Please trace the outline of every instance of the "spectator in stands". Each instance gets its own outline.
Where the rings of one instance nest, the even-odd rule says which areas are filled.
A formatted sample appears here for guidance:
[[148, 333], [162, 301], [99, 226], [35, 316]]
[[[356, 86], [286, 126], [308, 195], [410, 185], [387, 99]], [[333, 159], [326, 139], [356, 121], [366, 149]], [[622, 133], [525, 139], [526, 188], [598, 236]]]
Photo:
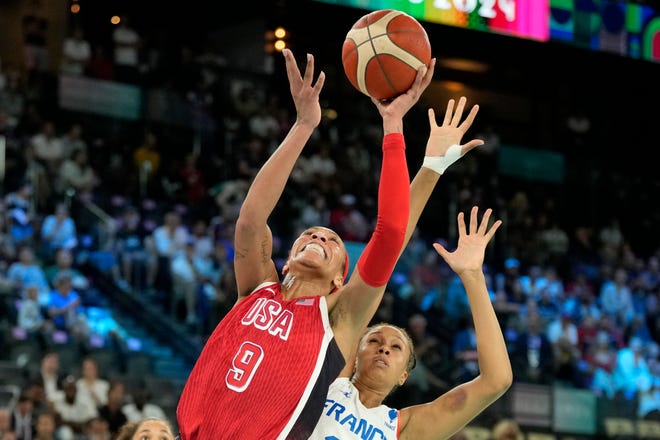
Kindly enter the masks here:
[[26, 290], [26, 297], [19, 302], [17, 313], [18, 315], [17, 323], [20, 328], [25, 331], [27, 338], [35, 340], [43, 350], [46, 348], [47, 328], [43, 310], [38, 301], [38, 288], [35, 286], [28, 286]]
[[85, 300], [89, 293], [89, 290], [93, 289], [92, 283], [89, 278], [78, 269], [74, 264], [74, 255], [72, 251], [66, 247], [58, 248], [55, 254], [54, 263], [44, 270], [47, 280], [52, 286], [56, 286], [56, 279], [60, 273], [66, 273], [71, 276], [72, 286]]
[[83, 136], [83, 125], [79, 122], [73, 122], [69, 127], [69, 128], [61, 137], [63, 145], [64, 157], [68, 158], [71, 157], [72, 153], [77, 150], [82, 150], [88, 152], [88, 146], [87, 142]]
[[280, 132], [279, 124], [272, 110], [269, 106], [263, 105], [258, 108], [248, 119], [248, 127], [251, 135], [255, 136], [267, 143], [278, 138], [277, 136]]
[[41, 161], [46, 167], [52, 179], [54, 179], [58, 172], [61, 164], [65, 158], [64, 153], [64, 146], [61, 137], [57, 134], [55, 122], [51, 119], [47, 119], [42, 123], [40, 131], [30, 137], [29, 142], [33, 147], [37, 159]]
[[634, 315], [634, 308], [632, 300], [632, 292], [628, 283], [628, 273], [626, 269], [622, 267], [617, 267], [612, 277], [604, 281], [600, 290], [599, 296], [601, 307], [603, 312], [613, 318], [617, 325], [622, 327], [630, 323]]
[[146, 247], [149, 253], [149, 257], [147, 271], [147, 288], [155, 288], [162, 291], [168, 292], [171, 288], [171, 262], [173, 257], [178, 253], [183, 251], [190, 234], [182, 223], [181, 215], [176, 210], [170, 210], [164, 214], [162, 224], [158, 226], [148, 238], [147, 246]]
[[83, 149], [77, 149], [72, 152], [70, 156], [63, 161], [60, 167], [56, 182], [57, 191], [61, 194], [67, 194], [67, 192], [72, 190], [77, 194], [89, 194], [94, 191], [101, 182], [99, 176], [90, 163], [87, 151]]
[[211, 298], [216, 296], [215, 285], [218, 281], [219, 275], [214, 269], [212, 259], [208, 256], [200, 256], [195, 253], [195, 238], [191, 236], [187, 242], [184, 251], [176, 254], [172, 257], [170, 269], [173, 283], [171, 309], [172, 317], [177, 317], [179, 299], [183, 299], [185, 306], [185, 321], [187, 325], [193, 326], [199, 323], [200, 319], [198, 315], [198, 296], [205, 295]]
[[11, 425], [12, 421], [12, 413], [10, 409], [6, 406], [2, 406], [0, 409], [0, 439], [2, 439], [3, 435], [10, 432], [13, 432], [13, 429]]
[[464, 317], [459, 322], [457, 331], [454, 335], [452, 352], [456, 363], [456, 369], [452, 375], [452, 379], [457, 382], [462, 383], [467, 382], [475, 378], [479, 374], [477, 346], [477, 338], [473, 320], [469, 317]]
[[162, 440], [174, 440], [174, 434], [168, 420], [150, 417], [143, 420], [129, 422], [123, 426], [115, 440], [142, 440], [146, 438], [159, 438]]
[[108, 424], [105, 420], [100, 417], [95, 417], [88, 422], [85, 430], [86, 440], [112, 440], [112, 434], [108, 428]]
[[137, 85], [140, 81], [139, 67], [140, 63], [140, 50], [142, 42], [141, 35], [131, 26], [129, 16], [122, 15], [119, 22], [112, 33], [112, 40], [114, 47], [114, 59], [115, 79], [118, 81]]
[[364, 214], [357, 206], [357, 198], [352, 194], [347, 193], [342, 195], [339, 199], [339, 204], [330, 211], [330, 222], [329, 227], [342, 237], [344, 241], [366, 242], [371, 229], [371, 225]]
[[38, 371], [34, 373], [34, 380], [42, 383], [44, 387], [46, 400], [50, 404], [57, 399], [59, 394], [61, 394], [61, 383], [66, 375], [60, 371], [60, 364], [59, 355], [56, 351], [50, 350], [44, 353], [41, 359]]
[[36, 415], [34, 412], [32, 401], [26, 393], [21, 393], [17, 403], [12, 414], [11, 426], [16, 435], [17, 440], [29, 440], [34, 438], [35, 430]]
[[84, 431], [86, 440], [112, 440], [112, 434], [109, 429], [108, 422], [104, 419], [98, 416], [91, 419], [87, 424]]
[[99, 371], [99, 366], [97, 360], [89, 356], [82, 359], [81, 375], [76, 381], [77, 391], [80, 398], [88, 401], [88, 404], [97, 408], [107, 404], [108, 394], [110, 384], [107, 380], [101, 377]]
[[547, 384], [552, 382], [554, 373], [554, 355], [553, 348], [544, 331], [543, 323], [541, 317], [538, 313], [530, 313], [525, 321], [526, 325], [515, 340], [511, 352], [511, 359], [516, 380], [534, 383]]
[[43, 269], [35, 260], [34, 252], [31, 246], [20, 246], [18, 253], [18, 260], [10, 265], [7, 272], [7, 278], [18, 291], [24, 296], [25, 290], [28, 286], [35, 286], [38, 290], [39, 305], [46, 306], [50, 303], [50, 287]]
[[125, 386], [124, 382], [118, 379], [110, 381], [107, 396], [107, 400], [106, 404], [102, 405], [98, 408], [99, 415], [107, 421], [109, 429], [113, 436], [119, 432], [120, 427], [126, 423], [127, 419], [122, 409], [125, 403]]
[[614, 397], [614, 389], [612, 379], [613, 370], [616, 363], [617, 355], [617, 351], [614, 347], [608, 334], [602, 330], [597, 333], [595, 341], [586, 348], [583, 358], [585, 364], [586, 376], [586, 387], [594, 391], [597, 396], [605, 396], [610, 399]]
[[85, 71], [92, 54], [90, 42], [85, 37], [84, 30], [79, 26], [75, 26], [70, 35], [64, 39], [62, 49], [62, 55], [60, 69], [62, 73], [78, 76], [83, 75]]
[[33, 186], [30, 180], [25, 179], [20, 182], [18, 187], [6, 194], [4, 200], [9, 220], [8, 229], [11, 240], [16, 247], [25, 244], [32, 244], [34, 237], [34, 228], [35, 210], [33, 196]]
[[149, 233], [143, 225], [141, 212], [134, 206], [127, 206], [118, 222], [118, 228], [115, 235], [114, 250], [116, 258], [119, 262], [118, 268], [120, 273], [117, 280], [121, 287], [125, 287], [129, 284], [133, 286], [142, 286], [145, 280], [140, 281], [139, 275], [144, 273], [147, 266], [148, 255], [145, 246], [145, 240]]
[[80, 321], [78, 315], [80, 311], [81, 303], [81, 299], [78, 293], [73, 288], [71, 274], [62, 271], [55, 279], [55, 286], [52, 292], [48, 308], [48, 316], [52, 319], [56, 330], [64, 331], [73, 336], [79, 336], [82, 330]]
[[43, 381], [38, 378], [28, 378], [24, 388], [24, 393], [31, 399], [35, 414], [39, 414], [51, 410], [51, 404], [47, 399]]
[[215, 245], [213, 236], [207, 221], [203, 218], [199, 218], [193, 222], [191, 229], [191, 235], [194, 240], [195, 255], [204, 258], [210, 258], [215, 251]]
[[615, 393], [627, 400], [631, 400], [637, 397], [640, 390], [640, 386], [644, 383], [650, 383], [652, 380], [644, 355], [642, 342], [637, 338], [631, 338], [627, 346], [618, 351], [616, 362], [612, 375], [614, 388]]
[[619, 219], [615, 216], [611, 216], [609, 219], [598, 231], [597, 239], [599, 248], [599, 253], [604, 262], [615, 264], [620, 255], [621, 249], [625, 241], [621, 228]]
[[564, 267], [566, 257], [569, 249], [570, 239], [566, 231], [561, 227], [557, 218], [553, 216], [548, 222], [543, 229], [539, 231], [541, 249], [540, 251], [543, 256], [542, 264], [548, 264], [560, 268]]
[[129, 422], [138, 422], [148, 418], [157, 418], [161, 420], [168, 420], [162, 408], [151, 401], [151, 393], [145, 388], [143, 387], [133, 391], [132, 402], [125, 404], [122, 409]]
[[87, 400], [78, 394], [75, 377], [70, 375], [62, 381], [62, 393], [53, 403], [53, 408], [59, 415], [62, 424], [69, 427], [75, 434], [82, 435], [87, 423], [98, 415], [97, 408]]
[[92, 55], [87, 65], [86, 72], [85, 72], [87, 76], [101, 80], [110, 81], [114, 80], [115, 76], [115, 70], [113, 60], [108, 54], [107, 50], [102, 43], [94, 43], [92, 51]]
[[58, 430], [58, 423], [59, 415], [51, 410], [38, 413], [36, 424], [36, 431], [33, 440], [65, 440], [62, 430]]
[[566, 311], [562, 310], [549, 324], [547, 330], [548, 341], [553, 345], [555, 365], [555, 378], [575, 386], [579, 385], [580, 379], [578, 375], [578, 362], [581, 357], [581, 353], [579, 348], [578, 331], [572, 316]]
[[521, 430], [519, 425], [514, 419], [500, 419], [494, 426], [492, 430], [492, 440], [521, 440], [524, 436]]
[[[28, 143], [23, 147], [23, 155], [20, 167], [23, 172], [20, 176], [20, 179], [28, 182], [30, 186], [29, 199], [33, 202], [34, 210], [41, 212], [46, 209], [51, 209], [51, 196], [54, 191], [52, 187], [52, 183], [51, 178], [46, 167], [41, 161], [37, 159], [33, 146]], [[25, 192], [29, 188], [23, 188]]]
[[215, 202], [218, 208], [218, 216], [214, 219], [213, 224], [222, 225], [235, 222], [238, 216], [239, 211], [249, 188], [249, 180], [242, 178], [227, 180], [218, 185], [219, 190], [215, 197]]
[[41, 243], [43, 251], [42, 258], [47, 264], [53, 262], [59, 249], [64, 249], [70, 251], [76, 248], [78, 244], [76, 224], [75, 220], [71, 217], [67, 203], [60, 202], [55, 205], [54, 211], [45, 217], [42, 224], [40, 233]]
[[178, 168], [177, 172], [183, 191], [183, 202], [194, 208], [201, 210], [200, 204], [204, 201], [207, 195], [207, 186], [206, 177], [199, 163], [200, 157], [193, 153], [185, 154], [182, 165]]
[[159, 138], [154, 131], [147, 129], [139, 146], [133, 151], [132, 155], [133, 163], [135, 167], [134, 171], [137, 178], [138, 186], [138, 190], [141, 197], [145, 197], [148, 195], [153, 195], [158, 189], [156, 187], [160, 175], [161, 167], [162, 154], [158, 147]]
[[333, 154], [331, 144], [327, 141], [319, 141], [316, 148], [309, 157], [304, 165], [312, 183], [316, 185], [322, 193], [332, 195], [341, 194], [341, 189], [338, 184], [337, 177], [337, 166]]

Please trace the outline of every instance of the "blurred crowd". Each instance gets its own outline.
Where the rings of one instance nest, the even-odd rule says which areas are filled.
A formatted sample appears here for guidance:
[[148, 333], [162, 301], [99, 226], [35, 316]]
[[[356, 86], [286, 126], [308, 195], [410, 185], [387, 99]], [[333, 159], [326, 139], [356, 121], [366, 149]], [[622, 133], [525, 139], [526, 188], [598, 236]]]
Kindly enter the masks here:
[[[132, 27], [127, 16], [110, 48], [87, 40], [79, 27], [63, 42], [62, 66], [47, 68], [36, 62], [22, 66], [3, 65], [0, 74], [0, 134], [6, 140], [0, 209], [0, 316], [6, 355], [12, 346], [30, 340], [40, 349], [41, 365], [23, 368], [17, 399], [0, 409], [0, 439], [108, 439], [123, 422], [151, 415], [166, 417], [160, 407], [149, 401], [152, 391], [143, 383], [130, 385], [88, 356], [96, 346], [121, 351], [125, 342], [112, 332], [98, 335], [89, 311], [110, 306], [95, 277], [107, 277], [117, 289], [145, 297], [169, 318], [203, 341], [234, 302], [236, 294], [233, 273], [233, 226], [250, 181], [292, 123], [292, 112], [280, 93], [246, 83], [231, 92], [222, 84], [222, 57], [183, 45], [174, 54], [143, 45], [147, 36]], [[441, 391], [477, 376], [476, 341], [466, 297], [460, 282], [430, 246], [434, 239], [452, 243], [452, 216], [477, 204], [495, 209], [494, 215], [504, 220], [504, 232], [486, 261], [489, 289], [507, 341], [516, 381], [590, 389], [598, 396], [622, 401], [636, 418], [657, 418], [660, 414], [660, 250], [641, 255], [632, 247], [617, 215], [604, 215], [599, 223], [578, 227], [566, 223], [553, 193], [528, 192], [522, 182], [515, 191], [497, 193], [494, 153], [499, 136], [486, 121], [481, 133], [492, 149], [470, 154], [440, 180], [438, 224], [420, 227], [401, 257], [375, 320], [407, 327], [415, 341], [418, 363], [408, 383], [390, 396], [392, 406], [400, 407], [430, 399]], [[282, 201], [272, 219], [275, 252], [282, 267], [291, 238], [304, 228], [319, 224], [329, 226], [347, 241], [365, 244], [374, 225], [380, 134], [367, 103], [350, 124], [336, 122], [327, 114], [297, 165]], [[180, 96], [196, 112], [196, 122], [186, 137], [174, 128], [147, 121], [95, 125], [90, 115], [59, 111], [44, 90], [59, 73], [126, 82], [145, 88], [164, 88]], [[80, 360], [61, 372], [57, 348], [75, 344]], [[420, 112], [411, 123], [409, 146], [419, 141], [427, 118]]]

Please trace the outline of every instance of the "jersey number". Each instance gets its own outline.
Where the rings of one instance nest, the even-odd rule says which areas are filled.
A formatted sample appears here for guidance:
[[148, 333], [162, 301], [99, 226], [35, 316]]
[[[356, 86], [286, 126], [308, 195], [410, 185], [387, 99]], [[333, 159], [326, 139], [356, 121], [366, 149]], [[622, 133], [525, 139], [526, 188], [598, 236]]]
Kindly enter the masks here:
[[243, 392], [249, 385], [264, 356], [263, 348], [251, 342], [244, 342], [239, 348], [232, 361], [232, 367], [228, 372], [226, 376], [226, 384], [228, 388], [238, 392]]

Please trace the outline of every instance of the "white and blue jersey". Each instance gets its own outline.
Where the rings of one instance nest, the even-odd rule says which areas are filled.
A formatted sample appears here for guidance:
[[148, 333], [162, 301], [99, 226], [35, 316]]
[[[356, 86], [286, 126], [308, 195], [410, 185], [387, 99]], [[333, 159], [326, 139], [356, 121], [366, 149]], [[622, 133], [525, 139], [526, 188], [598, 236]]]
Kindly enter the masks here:
[[341, 377], [335, 380], [329, 388], [322, 415], [309, 440], [393, 440], [399, 438], [399, 411], [383, 405], [373, 408], [366, 408], [359, 399], [359, 392], [349, 378]]

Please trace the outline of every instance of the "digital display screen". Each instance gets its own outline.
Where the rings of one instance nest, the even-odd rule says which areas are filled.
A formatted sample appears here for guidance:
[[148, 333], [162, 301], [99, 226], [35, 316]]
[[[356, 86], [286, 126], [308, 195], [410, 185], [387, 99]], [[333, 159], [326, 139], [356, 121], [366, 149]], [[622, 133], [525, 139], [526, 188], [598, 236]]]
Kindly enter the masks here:
[[653, 62], [660, 62], [660, 11], [651, 6], [612, 0], [590, 1], [566, 0], [315, 0], [320, 2], [369, 10], [394, 9], [407, 13], [419, 20], [435, 23], [541, 41], [556, 41], [596, 51], [601, 51]]

